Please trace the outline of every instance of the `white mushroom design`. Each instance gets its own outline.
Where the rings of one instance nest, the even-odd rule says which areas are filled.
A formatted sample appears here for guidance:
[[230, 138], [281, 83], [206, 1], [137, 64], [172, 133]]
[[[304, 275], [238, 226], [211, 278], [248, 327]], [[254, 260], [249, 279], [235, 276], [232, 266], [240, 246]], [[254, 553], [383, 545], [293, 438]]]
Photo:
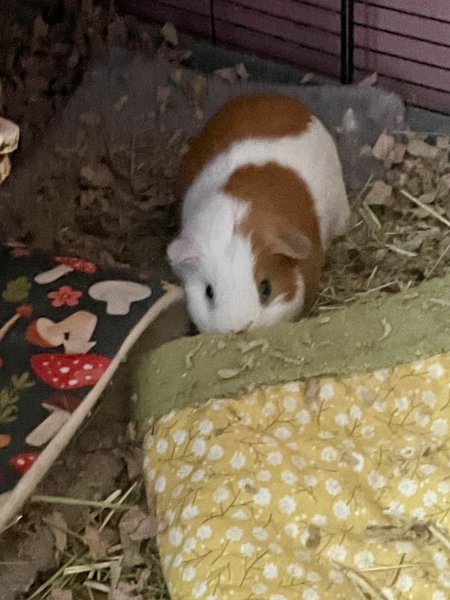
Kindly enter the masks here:
[[20, 130], [18, 126], [10, 120], [0, 117], [0, 183], [7, 178], [11, 170], [11, 163], [8, 154], [17, 149], [20, 135]]
[[109, 280], [96, 283], [90, 287], [88, 293], [93, 299], [106, 302], [106, 312], [110, 315], [126, 315], [129, 311], [132, 303], [148, 298], [151, 294], [151, 290], [149, 286], [132, 281], [122, 280]]

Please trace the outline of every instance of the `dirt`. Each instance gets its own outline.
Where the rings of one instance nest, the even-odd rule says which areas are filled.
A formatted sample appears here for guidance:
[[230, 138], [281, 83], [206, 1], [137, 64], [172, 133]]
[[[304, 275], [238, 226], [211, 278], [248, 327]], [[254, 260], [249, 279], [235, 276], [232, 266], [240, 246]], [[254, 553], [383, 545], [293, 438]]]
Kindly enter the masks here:
[[[159, 118], [170, 116], [170, 106], [183, 75], [183, 62], [190, 52], [178, 44], [176, 32], [169, 28], [162, 32], [133, 18], [116, 16], [112, 3], [97, 4], [91, 0], [46, 1], [46, 10], [38, 16], [30, 2], [21, 21], [14, 12], [0, 27], [0, 112], [20, 124], [22, 135], [20, 150], [13, 156], [13, 174], [0, 193], [1, 234], [42, 249], [94, 257], [100, 265], [151, 270], [166, 278], [171, 276], [163, 256], [165, 245], [177, 227], [175, 175], [178, 162], [186, 148], [189, 133], [161, 130]], [[73, 498], [71, 506], [42, 500], [29, 502], [19, 522], [3, 533], [0, 548], [0, 600], [47, 597], [58, 600], [105, 598], [105, 590], [110, 588], [110, 598], [118, 600], [167, 598], [155, 549], [156, 525], [146, 505], [140, 472], [140, 448], [131, 422], [132, 410], [130, 375], [140, 353], [186, 333], [189, 322], [182, 306], [171, 309], [146, 332], [111, 385], [95, 413], [40, 486], [35, 495]], [[448, 138], [425, 140], [414, 134], [400, 134], [364, 149], [385, 164], [386, 176], [370, 182], [353, 200], [353, 221], [349, 234], [332, 247], [323, 279], [323, 289], [312, 313], [336, 310], [362, 295], [391, 293], [449, 271], [450, 225]], [[171, 65], [171, 85], [155, 86], [157, 128], [130, 137], [126, 146], [111, 147], [100, 135], [103, 126], [96, 111], [80, 113], [67, 131], [78, 133], [56, 143], [55, 132], [48, 134], [48, 124], [67, 107], [87, 67], [111, 47], [138, 51], [149, 59], [160, 58]], [[191, 100], [190, 119], [201, 118], [205, 80], [201, 76], [184, 81], [183, 88]], [[133, 504], [132, 509], [108, 511], [83, 504], [83, 500], [103, 500], [120, 491], [124, 505]], [[249, 76], [240, 65], [216, 75], [233, 85]], [[36, 165], [33, 149], [49, 143], [53, 150], [39, 162], [40, 172], [23, 173]], [[125, 95], [108, 99], [119, 119], [128, 100]], [[70, 571], [71, 564], [86, 570]]]

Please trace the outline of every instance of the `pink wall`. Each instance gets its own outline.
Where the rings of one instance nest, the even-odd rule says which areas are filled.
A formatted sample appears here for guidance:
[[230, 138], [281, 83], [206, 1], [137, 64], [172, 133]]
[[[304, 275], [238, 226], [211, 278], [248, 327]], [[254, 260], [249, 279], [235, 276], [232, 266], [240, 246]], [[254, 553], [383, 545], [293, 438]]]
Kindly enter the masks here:
[[[369, 0], [355, 2], [355, 81], [374, 71], [378, 72], [380, 85], [397, 92], [408, 102], [450, 114], [450, 0]], [[340, 0], [214, 0], [215, 26], [217, 42], [252, 51], [256, 53], [296, 64], [303, 68], [339, 78], [340, 64]], [[170, 21], [183, 30], [209, 37], [211, 33], [210, 0], [127, 0], [127, 9], [161, 22]]]

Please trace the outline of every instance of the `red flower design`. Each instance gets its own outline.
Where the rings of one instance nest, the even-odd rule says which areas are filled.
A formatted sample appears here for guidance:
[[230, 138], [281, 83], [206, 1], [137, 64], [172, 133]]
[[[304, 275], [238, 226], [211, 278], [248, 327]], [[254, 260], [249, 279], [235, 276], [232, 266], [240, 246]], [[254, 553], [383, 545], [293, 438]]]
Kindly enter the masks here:
[[58, 307], [67, 306], [73, 307], [79, 304], [79, 300], [83, 293], [83, 292], [79, 290], [74, 290], [70, 285], [65, 285], [60, 287], [56, 290], [48, 293], [47, 295], [51, 300], [51, 305], [56, 308]]

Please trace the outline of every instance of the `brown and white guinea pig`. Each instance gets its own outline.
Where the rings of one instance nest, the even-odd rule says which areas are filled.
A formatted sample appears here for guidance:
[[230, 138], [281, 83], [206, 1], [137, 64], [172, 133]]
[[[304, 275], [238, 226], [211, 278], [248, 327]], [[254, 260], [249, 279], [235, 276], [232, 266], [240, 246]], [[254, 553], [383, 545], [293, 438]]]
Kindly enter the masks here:
[[216, 113], [192, 142], [180, 168], [180, 186], [183, 197], [181, 233], [170, 243], [167, 253], [170, 265], [183, 282], [189, 314], [199, 331], [233, 332], [298, 318], [310, 308], [317, 293], [325, 251], [331, 240], [345, 232], [350, 212], [341, 167], [334, 141], [322, 123], [301, 103], [293, 97], [282, 95], [249, 95], [230, 100]]

